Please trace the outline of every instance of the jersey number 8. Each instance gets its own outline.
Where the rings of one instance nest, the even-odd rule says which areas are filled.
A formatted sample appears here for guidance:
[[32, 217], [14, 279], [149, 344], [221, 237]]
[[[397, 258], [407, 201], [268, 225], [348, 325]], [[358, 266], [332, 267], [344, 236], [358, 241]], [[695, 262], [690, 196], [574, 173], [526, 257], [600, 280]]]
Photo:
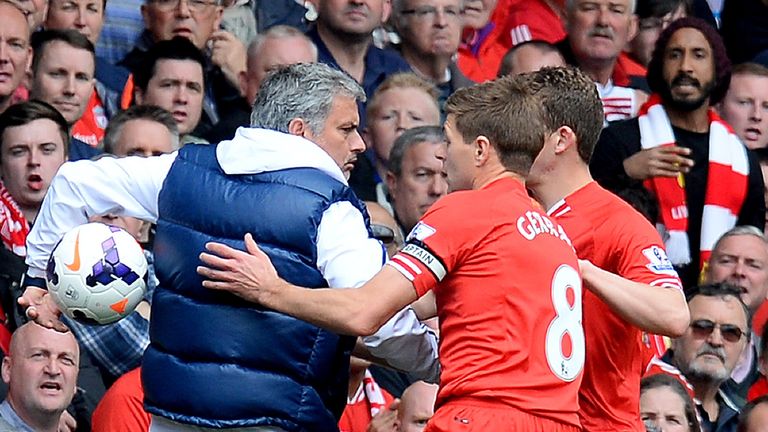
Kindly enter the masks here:
[[[580, 274], [572, 267], [567, 265], [561, 265], [556, 271], [552, 280], [551, 291], [553, 304], [556, 315], [548, 327], [545, 346], [547, 362], [552, 372], [563, 381], [570, 382], [576, 379], [584, 367], [585, 357], [585, 338], [582, 323], [582, 287]], [[569, 300], [569, 289], [571, 290], [572, 304]]]

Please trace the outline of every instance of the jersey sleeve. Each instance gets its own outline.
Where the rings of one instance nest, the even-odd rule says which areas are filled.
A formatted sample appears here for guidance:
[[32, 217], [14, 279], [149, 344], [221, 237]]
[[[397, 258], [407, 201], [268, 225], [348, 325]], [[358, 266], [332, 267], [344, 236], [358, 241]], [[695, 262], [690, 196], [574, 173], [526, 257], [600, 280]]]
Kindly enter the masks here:
[[[625, 278], [636, 282], [682, 290], [682, 283], [671, 262], [668, 258], [661, 240], [654, 228], [643, 220], [637, 220], [623, 226], [622, 236], [625, 240], [624, 247], [625, 251], [620, 254], [620, 260], [618, 268], [618, 274]], [[635, 228], [627, 230], [627, 227]]]
[[471, 241], [467, 227], [461, 224], [462, 216], [450, 210], [445, 206], [435, 205], [413, 229], [408, 236], [404, 247], [386, 264], [395, 268], [412, 282], [419, 297], [432, 289], [448, 275], [458, 264], [467, 246]]

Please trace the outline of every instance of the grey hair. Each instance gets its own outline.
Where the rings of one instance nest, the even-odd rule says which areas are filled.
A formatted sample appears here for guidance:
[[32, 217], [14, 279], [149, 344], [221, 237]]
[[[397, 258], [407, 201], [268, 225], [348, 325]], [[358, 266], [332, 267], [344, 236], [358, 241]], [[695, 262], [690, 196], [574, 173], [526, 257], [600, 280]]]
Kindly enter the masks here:
[[271, 27], [264, 32], [256, 36], [253, 41], [249, 44], [247, 51], [247, 57], [250, 59], [258, 56], [261, 47], [267, 39], [278, 39], [297, 38], [302, 40], [308, 44], [315, 60], [318, 58], [318, 49], [314, 42], [301, 31], [294, 27], [286, 25], [278, 25]]
[[366, 101], [366, 96], [361, 86], [352, 78], [344, 72], [321, 63], [313, 64], [295, 64], [279, 68], [267, 76], [260, 88], [253, 105], [251, 116], [251, 127], [262, 128], [288, 133], [288, 126], [293, 119], [300, 118], [306, 122], [310, 130], [315, 134], [322, 133], [335, 96], [350, 97], [362, 102]]
[[438, 126], [421, 126], [405, 130], [395, 141], [389, 155], [387, 169], [397, 177], [401, 176], [402, 170], [402, 164], [405, 153], [411, 148], [418, 144], [426, 142], [433, 144], [445, 143], [447, 141], [442, 127]]
[[720, 245], [726, 238], [736, 236], [749, 235], [757, 238], [761, 240], [764, 245], [768, 248], [768, 238], [766, 238], [765, 233], [757, 227], [749, 225], [739, 225], [741, 226], [736, 226], [725, 233], [717, 240], [712, 249], [713, 253], [717, 251]]
[[157, 106], [151, 105], [135, 105], [123, 111], [121, 111], [110, 120], [105, 130], [103, 140], [104, 152], [114, 154], [117, 141], [119, 141], [124, 125], [129, 121], [141, 119], [152, 121], [159, 123], [166, 127], [172, 138], [171, 144], [174, 150], [178, 150], [180, 146], [180, 138], [177, 123], [170, 112]]
[[[575, 8], [577, 0], [566, 0], [565, 5], [565, 10], [569, 12], [573, 10]], [[633, 15], [636, 11], [636, 0], [629, 0], [629, 9]]]

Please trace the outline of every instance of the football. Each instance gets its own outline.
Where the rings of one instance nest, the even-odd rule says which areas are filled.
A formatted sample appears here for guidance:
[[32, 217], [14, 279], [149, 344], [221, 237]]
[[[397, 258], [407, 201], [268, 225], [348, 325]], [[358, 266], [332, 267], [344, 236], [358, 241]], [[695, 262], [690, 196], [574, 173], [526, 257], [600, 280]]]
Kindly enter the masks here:
[[46, 275], [48, 291], [64, 315], [80, 322], [94, 324], [109, 324], [129, 315], [143, 299], [146, 292], [147, 262], [142, 249], [133, 236], [120, 228], [100, 223], [89, 223], [77, 227], [66, 233], [54, 248], [47, 264]]

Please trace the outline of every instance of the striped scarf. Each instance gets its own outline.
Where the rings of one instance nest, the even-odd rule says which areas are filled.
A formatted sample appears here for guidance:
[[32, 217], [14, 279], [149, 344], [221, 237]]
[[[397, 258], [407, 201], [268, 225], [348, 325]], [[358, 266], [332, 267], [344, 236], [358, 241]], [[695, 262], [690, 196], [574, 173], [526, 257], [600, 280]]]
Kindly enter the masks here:
[[[709, 162], [702, 220], [700, 248], [700, 265], [703, 267], [711, 255], [712, 248], [719, 237], [736, 224], [739, 212], [746, 196], [749, 168], [747, 150], [731, 129], [711, 108], [708, 112], [710, 125], [709, 132]], [[660, 216], [659, 229], [665, 242], [666, 250], [672, 263], [676, 265], [683, 265], [691, 262], [691, 256], [688, 237], [688, 211], [684, 186], [684, 177], [681, 172], [677, 177], [654, 177], [645, 181], [644, 185], [658, 198]], [[676, 145], [672, 126], [657, 94], [653, 94], [647, 103], [642, 106], [638, 116], [642, 149]]]
[[20, 209], [3, 184], [0, 181], [0, 239], [5, 247], [10, 250], [15, 254], [22, 257], [26, 257], [26, 238], [30, 229], [29, 225], [22, 213]]

